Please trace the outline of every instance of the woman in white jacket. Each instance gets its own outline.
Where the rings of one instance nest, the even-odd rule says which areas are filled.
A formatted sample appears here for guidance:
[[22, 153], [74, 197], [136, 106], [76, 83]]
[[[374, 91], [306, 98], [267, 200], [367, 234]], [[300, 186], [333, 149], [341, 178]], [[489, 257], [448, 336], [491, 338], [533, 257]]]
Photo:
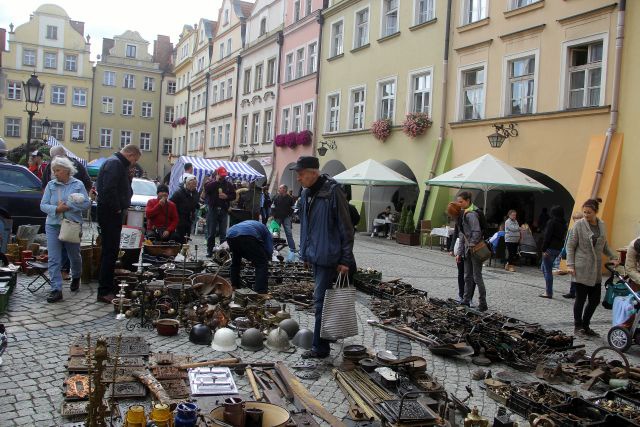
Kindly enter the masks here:
[[506, 271], [515, 272], [514, 261], [516, 260], [518, 252], [518, 246], [520, 239], [520, 227], [517, 221], [517, 212], [514, 210], [509, 210], [507, 219], [505, 222], [505, 242], [508, 253], [508, 258], [505, 267]]

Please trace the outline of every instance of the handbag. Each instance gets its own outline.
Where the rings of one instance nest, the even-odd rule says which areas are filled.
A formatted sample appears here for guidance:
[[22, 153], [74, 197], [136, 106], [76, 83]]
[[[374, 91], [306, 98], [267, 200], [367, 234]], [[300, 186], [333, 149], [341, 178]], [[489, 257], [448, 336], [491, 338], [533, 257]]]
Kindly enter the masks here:
[[324, 339], [336, 340], [353, 336], [358, 335], [358, 329], [356, 312], [355, 308], [356, 288], [350, 285], [348, 277], [346, 274], [339, 273], [334, 288], [327, 289], [325, 293], [324, 303], [322, 313], [320, 337]]
[[[81, 243], [82, 229], [82, 224], [71, 220], [66, 218], [63, 212], [60, 230], [58, 238], [60, 241], [70, 243]], [[58, 196], [58, 201], [61, 200], [59, 187], [57, 192]]]
[[472, 257], [481, 262], [483, 262], [491, 258], [492, 253], [485, 241], [482, 240], [474, 246], [470, 248]]

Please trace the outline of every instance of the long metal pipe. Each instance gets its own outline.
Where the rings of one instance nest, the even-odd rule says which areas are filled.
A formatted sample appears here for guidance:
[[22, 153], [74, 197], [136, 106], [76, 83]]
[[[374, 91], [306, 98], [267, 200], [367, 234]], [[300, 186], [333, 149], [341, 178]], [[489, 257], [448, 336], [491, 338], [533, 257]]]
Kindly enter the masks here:
[[607, 161], [611, 145], [613, 135], [616, 131], [617, 127], [619, 104], [619, 98], [621, 74], [621, 67], [623, 48], [626, 5], [626, 0], [620, 0], [618, 9], [616, 33], [616, 41], [613, 78], [613, 91], [612, 96], [609, 127], [606, 132], [605, 142], [603, 147], [591, 192], [591, 198], [596, 198], [600, 189], [602, 178]]

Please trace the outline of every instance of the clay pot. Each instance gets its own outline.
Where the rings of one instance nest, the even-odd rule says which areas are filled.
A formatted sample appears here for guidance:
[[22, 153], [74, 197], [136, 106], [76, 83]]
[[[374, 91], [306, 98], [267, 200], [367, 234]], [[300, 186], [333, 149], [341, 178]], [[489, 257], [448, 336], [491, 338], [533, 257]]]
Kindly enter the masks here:
[[173, 336], [177, 335], [179, 328], [179, 321], [174, 319], [161, 319], [156, 322], [156, 329], [158, 334], [162, 336]]
[[225, 399], [223, 403], [224, 410], [223, 415], [223, 420], [228, 423], [234, 426], [245, 426], [245, 404], [244, 400], [238, 397], [231, 397]]

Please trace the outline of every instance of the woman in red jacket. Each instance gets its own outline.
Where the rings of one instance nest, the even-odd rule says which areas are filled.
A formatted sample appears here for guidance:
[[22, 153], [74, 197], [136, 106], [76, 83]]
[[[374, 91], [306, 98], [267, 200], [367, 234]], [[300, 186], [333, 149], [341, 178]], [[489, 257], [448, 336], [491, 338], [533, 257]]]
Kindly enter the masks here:
[[180, 237], [177, 235], [176, 230], [178, 223], [178, 215], [176, 205], [172, 201], [168, 200], [169, 190], [166, 185], [160, 184], [157, 188], [157, 199], [152, 199], [147, 202], [146, 210], [147, 224], [147, 238], [159, 241], [168, 241], [170, 240], [179, 241]]

